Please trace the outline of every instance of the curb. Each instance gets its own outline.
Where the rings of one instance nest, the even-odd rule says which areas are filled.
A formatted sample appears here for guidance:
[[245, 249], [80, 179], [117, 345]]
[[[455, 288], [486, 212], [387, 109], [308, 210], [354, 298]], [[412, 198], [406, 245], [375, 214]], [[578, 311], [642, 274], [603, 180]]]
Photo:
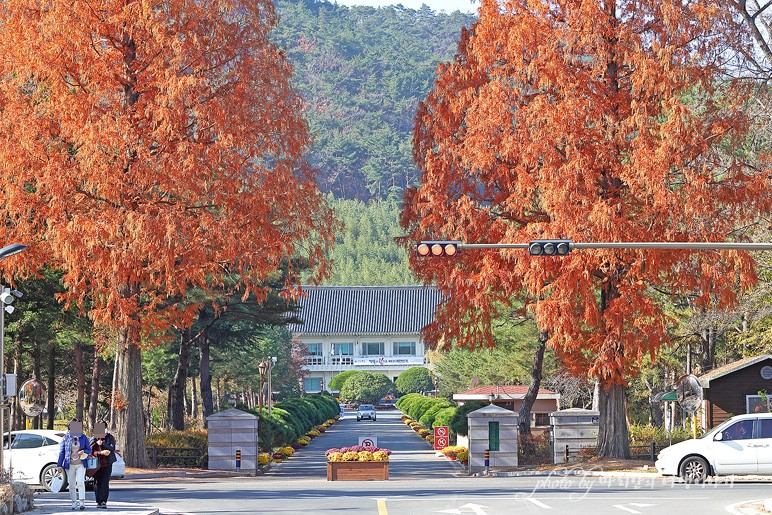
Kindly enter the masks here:
[[483, 473], [475, 473], [471, 475], [474, 477], [552, 477], [556, 476], [565, 477], [573, 476], [582, 477], [607, 477], [660, 478], [665, 477], [653, 472], [643, 472], [587, 471], [579, 469], [566, 469], [568, 470], [534, 471], [490, 472], [486, 475]]

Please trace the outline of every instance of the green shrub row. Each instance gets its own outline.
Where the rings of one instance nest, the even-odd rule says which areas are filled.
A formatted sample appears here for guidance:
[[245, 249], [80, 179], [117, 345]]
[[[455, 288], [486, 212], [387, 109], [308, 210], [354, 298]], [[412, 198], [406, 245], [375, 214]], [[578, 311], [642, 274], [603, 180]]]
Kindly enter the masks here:
[[446, 425], [457, 408], [453, 402], [445, 398], [428, 397], [417, 393], [411, 393], [402, 397], [397, 401], [396, 406], [400, 410], [414, 420], [418, 421], [423, 427], [430, 428], [440, 425]]
[[258, 444], [261, 451], [268, 452], [274, 448], [292, 445], [297, 439], [316, 426], [339, 415], [340, 408], [336, 400], [331, 396], [324, 394], [314, 394], [301, 397], [294, 397], [275, 404], [270, 415], [265, 408], [262, 413], [256, 410], [250, 411], [258, 417]]

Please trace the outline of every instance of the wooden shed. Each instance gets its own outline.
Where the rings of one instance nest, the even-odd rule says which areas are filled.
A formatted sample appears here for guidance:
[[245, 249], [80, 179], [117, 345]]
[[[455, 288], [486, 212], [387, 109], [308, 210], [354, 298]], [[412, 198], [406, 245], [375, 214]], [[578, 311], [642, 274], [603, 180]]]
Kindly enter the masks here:
[[703, 420], [706, 428], [710, 428], [735, 415], [755, 412], [770, 411], [770, 398], [772, 398], [772, 353], [743, 359], [721, 366], [702, 375], [698, 378], [703, 390]]

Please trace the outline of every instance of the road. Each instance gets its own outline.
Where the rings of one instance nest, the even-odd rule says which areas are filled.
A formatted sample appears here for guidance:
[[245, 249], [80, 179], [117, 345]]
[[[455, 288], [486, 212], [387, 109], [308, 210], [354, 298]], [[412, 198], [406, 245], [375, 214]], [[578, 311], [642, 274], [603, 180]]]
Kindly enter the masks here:
[[[428, 514], [462, 514], [485, 515], [523, 513], [613, 515], [638, 514], [646, 515], [727, 513], [727, 507], [737, 503], [772, 496], [772, 482], [713, 482], [697, 486], [651, 474], [645, 477], [467, 477], [458, 465], [437, 457], [430, 448], [399, 420], [399, 413], [395, 413], [379, 414], [377, 422], [358, 422], [350, 417], [343, 419], [289, 460], [274, 467], [270, 473], [256, 477], [195, 479], [173, 478], [114, 481], [111, 499], [159, 507], [165, 514], [302, 514], [338, 515], [347, 513], [383, 515]], [[389, 481], [327, 482], [324, 452], [328, 448], [356, 444], [358, 436], [378, 437], [378, 446], [392, 449]]]

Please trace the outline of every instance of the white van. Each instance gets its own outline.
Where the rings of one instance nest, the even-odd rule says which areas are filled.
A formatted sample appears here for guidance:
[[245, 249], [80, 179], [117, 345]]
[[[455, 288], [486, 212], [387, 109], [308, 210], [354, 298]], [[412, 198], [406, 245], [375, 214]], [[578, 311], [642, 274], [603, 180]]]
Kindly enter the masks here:
[[679, 476], [689, 483], [701, 483], [709, 476], [732, 475], [772, 475], [772, 413], [757, 413], [735, 416], [710, 430], [700, 438], [684, 441], [663, 449], [658, 456], [656, 467], [660, 474], [667, 476]]

